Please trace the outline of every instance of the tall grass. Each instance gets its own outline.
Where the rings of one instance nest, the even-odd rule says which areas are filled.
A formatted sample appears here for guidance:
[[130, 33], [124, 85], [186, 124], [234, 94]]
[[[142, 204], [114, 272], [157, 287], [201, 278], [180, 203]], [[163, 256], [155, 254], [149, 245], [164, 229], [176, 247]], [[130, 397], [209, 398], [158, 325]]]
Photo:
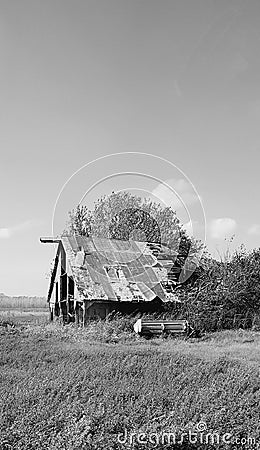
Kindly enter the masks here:
[[[258, 365], [248, 366], [245, 361], [234, 360], [227, 354], [214, 353], [214, 346], [204, 342], [165, 341], [161, 339], [149, 342], [135, 337], [126, 344], [122, 336], [131, 334], [125, 327], [118, 335], [119, 340], [116, 344], [111, 331], [109, 339], [103, 334], [107, 332], [102, 326], [111, 327], [111, 323], [97, 323], [100, 335], [95, 337], [91, 328], [76, 331], [70, 327], [49, 326], [41, 327], [29, 327], [2, 332], [0, 343], [0, 394], [1, 398], [0, 449], [25, 450], [69, 450], [150, 449], [173, 449], [172, 445], [129, 443], [130, 433], [143, 433], [147, 435], [176, 430], [176, 434], [196, 429], [196, 424], [204, 422], [209, 432], [229, 433], [238, 438], [250, 436], [259, 439], [258, 415], [260, 392]], [[232, 448], [221, 446], [183, 444], [173, 448], [194, 449]], [[123, 445], [118, 442], [118, 433], [127, 434], [128, 440]], [[193, 354], [189, 347], [194, 344], [201, 347], [200, 353]]]

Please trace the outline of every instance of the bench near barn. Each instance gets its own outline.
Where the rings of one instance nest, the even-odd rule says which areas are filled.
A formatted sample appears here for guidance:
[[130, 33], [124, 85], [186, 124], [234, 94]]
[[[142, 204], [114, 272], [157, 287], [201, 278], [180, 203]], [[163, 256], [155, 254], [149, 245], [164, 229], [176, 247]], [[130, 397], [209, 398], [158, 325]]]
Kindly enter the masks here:
[[194, 330], [189, 324], [187, 320], [156, 320], [142, 319], [138, 319], [134, 326], [134, 331], [141, 335], [148, 336], [164, 334], [176, 335], [180, 334], [189, 337], [193, 334]]

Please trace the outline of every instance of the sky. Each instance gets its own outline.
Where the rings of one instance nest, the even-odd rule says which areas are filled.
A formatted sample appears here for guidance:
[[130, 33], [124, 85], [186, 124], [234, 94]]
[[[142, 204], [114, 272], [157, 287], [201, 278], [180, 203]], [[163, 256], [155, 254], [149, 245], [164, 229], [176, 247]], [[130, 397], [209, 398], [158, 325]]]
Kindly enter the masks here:
[[[213, 255], [225, 252], [229, 240], [233, 235], [233, 249], [243, 243], [250, 249], [260, 247], [260, 210], [258, 206], [260, 151], [260, 4], [258, 0], [130, 0], [0, 0], [0, 150], [1, 154], [0, 177], [0, 291], [10, 295], [46, 295], [48, 287], [47, 277], [55, 246], [39, 243], [39, 237], [52, 235], [53, 229], [53, 215], [65, 221], [65, 212], [75, 206], [92, 185], [96, 185], [86, 197], [92, 202], [102, 193], [127, 188], [146, 191], [174, 207], [177, 194], [186, 207], [183, 222], [187, 230], [197, 227], [199, 233], [206, 231], [206, 244]], [[177, 202], [176, 210], [182, 215], [182, 206]], [[170, 197], [169, 188], [175, 191]]]

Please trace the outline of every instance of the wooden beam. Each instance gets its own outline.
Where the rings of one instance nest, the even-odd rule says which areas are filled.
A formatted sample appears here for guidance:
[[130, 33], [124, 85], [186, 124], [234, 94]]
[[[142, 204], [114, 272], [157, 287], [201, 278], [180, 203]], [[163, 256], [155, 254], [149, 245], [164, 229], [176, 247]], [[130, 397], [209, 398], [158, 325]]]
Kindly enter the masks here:
[[54, 285], [56, 279], [56, 275], [59, 261], [61, 249], [62, 249], [62, 244], [63, 243], [59, 242], [55, 258], [53, 270], [51, 276], [50, 282], [49, 289], [47, 297], [47, 302], [49, 302], [51, 297]]
[[40, 237], [40, 242], [43, 243], [60, 243], [61, 241], [61, 239], [60, 238], [44, 237]]

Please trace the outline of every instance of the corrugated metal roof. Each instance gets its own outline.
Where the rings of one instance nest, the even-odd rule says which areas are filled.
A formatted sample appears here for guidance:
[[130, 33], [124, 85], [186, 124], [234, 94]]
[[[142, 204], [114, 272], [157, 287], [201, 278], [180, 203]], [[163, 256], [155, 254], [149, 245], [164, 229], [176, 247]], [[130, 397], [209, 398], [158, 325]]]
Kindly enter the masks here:
[[[96, 299], [130, 301], [140, 300], [149, 301], [159, 296], [161, 300], [166, 301], [172, 297], [164, 289], [161, 283], [166, 279], [167, 273], [173, 265], [177, 255], [164, 245], [132, 241], [114, 240], [93, 237], [73, 236], [61, 237], [61, 240], [67, 255], [69, 265], [81, 299]], [[85, 255], [82, 262], [82, 258], [77, 258], [78, 251]], [[80, 260], [80, 265], [76, 262]]]

